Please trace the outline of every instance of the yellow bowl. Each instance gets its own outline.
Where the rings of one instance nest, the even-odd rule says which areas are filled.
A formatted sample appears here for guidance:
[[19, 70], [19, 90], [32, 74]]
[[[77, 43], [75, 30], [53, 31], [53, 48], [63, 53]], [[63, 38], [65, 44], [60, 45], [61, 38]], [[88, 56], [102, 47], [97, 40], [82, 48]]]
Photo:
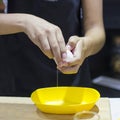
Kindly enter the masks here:
[[61, 114], [73, 114], [80, 111], [86, 110], [90, 110], [95, 104], [100, 97], [100, 95], [98, 91], [92, 88], [82, 87], [49, 87], [47, 88], [41, 88], [36, 90], [31, 94], [31, 98], [34, 103], [39, 110], [46, 113]]

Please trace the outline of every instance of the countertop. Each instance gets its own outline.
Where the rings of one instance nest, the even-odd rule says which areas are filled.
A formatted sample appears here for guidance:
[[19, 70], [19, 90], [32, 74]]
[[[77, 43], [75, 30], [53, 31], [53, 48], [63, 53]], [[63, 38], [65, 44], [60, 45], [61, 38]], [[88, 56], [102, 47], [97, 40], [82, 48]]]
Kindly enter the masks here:
[[[60, 115], [50, 114], [42, 113], [40, 110], [39, 111], [31, 100], [30, 98], [24, 97], [0, 97], [0, 120], [73, 120], [73, 115]], [[117, 112], [115, 112], [116, 108], [114, 105], [115, 105], [116, 101], [120, 101], [120, 99], [118, 98], [114, 99], [110, 98], [100, 98], [91, 111], [97, 111], [101, 118], [100, 120], [102, 120], [119, 120], [114, 117], [118, 116], [116, 117], [118, 118], [120, 114], [118, 113], [120, 110], [117, 110]], [[111, 119], [111, 115], [112, 115], [112, 119]]]

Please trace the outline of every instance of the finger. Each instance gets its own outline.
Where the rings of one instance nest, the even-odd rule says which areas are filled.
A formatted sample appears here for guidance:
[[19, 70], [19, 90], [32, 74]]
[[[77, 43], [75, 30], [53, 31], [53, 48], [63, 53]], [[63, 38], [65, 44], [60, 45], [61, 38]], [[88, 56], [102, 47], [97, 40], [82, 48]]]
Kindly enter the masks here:
[[74, 49], [78, 41], [79, 41], [80, 37], [76, 36], [71, 36], [68, 41], [67, 46], [69, 50], [70, 48], [70, 50]]
[[72, 60], [71, 58], [71, 62], [70, 60], [68, 64], [70, 66], [78, 65], [77, 64], [81, 65], [83, 63], [84, 57], [82, 46], [82, 41], [79, 41], [76, 46], [74, 50], [74, 56]]
[[38, 41], [41, 47], [41, 51], [49, 58], [51, 58], [49, 59], [53, 58], [53, 54], [50, 46], [47, 38], [44, 34], [44, 36], [43, 35], [39, 36], [39, 40], [38, 38], [39, 41]]
[[[79, 39], [75, 39], [74, 44], [76, 44], [73, 52], [74, 59], [71, 59], [70, 63], [69, 61], [69, 66], [74, 66], [72, 65], [80, 64], [80, 66], [83, 62], [85, 54], [84, 56], [84, 38], [83, 37], [79, 37]], [[69, 42], [72, 43], [74, 43], [71, 41], [73, 41], [72, 37]]]
[[57, 64], [61, 61], [61, 55], [59, 46], [57, 40], [55, 33], [49, 33], [48, 39], [52, 52]]
[[58, 28], [56, 31], [56, 36], [60, 50], [61, 55], [61, 57], [63, 53], [64, 54], [66, 52], [65, 41], [61, 30]]
[[79, 68], [79, 66], [77, 65], [69, 67], [65, 67], [59, 68], [58, 66], [58, 68], [62, 73], [67, 74], [76, 74], [78, 72]]

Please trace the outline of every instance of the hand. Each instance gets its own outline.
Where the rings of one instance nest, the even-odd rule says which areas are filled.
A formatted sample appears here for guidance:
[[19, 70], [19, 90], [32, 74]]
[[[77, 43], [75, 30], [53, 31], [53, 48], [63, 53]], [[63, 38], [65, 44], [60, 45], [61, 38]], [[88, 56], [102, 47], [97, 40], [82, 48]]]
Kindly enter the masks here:
[[73, 58], [72, 58], [67, 62], [65, 57], [63, 60], [64, 65], [60, 66], [59, 64], [57, 67], [62, 73], [67, 74], [73, 74], [77, 73], [79, 69], [86, 57], [85, 50], [84, 39], [88, 39], [85, 37], [72, 36], [72, 38], [71, 36], [67, 44], [67, 49], [69, 49], [73, 54]]
[[66, 51], [64, 38], [63, 37], [61, 30], [58, 26], [52, 24], [41, 18], [39, 18], [35, 16], [31, 15], [27, 15], [25, 18], [25, 31], [24, 31], [28, 36], [34, 44], [36, 44], [47, 57], [51, 58], [55, 58], [57, 65], [60, 61], [61, 63], [62, 58], [62, 54]]

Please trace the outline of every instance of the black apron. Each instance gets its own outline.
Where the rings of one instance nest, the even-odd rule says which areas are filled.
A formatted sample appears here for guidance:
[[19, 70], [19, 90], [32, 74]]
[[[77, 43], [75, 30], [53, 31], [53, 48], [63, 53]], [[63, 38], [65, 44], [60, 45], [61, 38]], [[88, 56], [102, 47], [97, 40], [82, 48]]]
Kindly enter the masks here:
[[[32, 43], [24, 33], [17, 33], [19, 34], [8, 35], [2, 36], [2, 39], [6, 39], [4, 41], [4, 51], [6, 51], [6, 55], [7, 71], [5, 67], [7, 78], [8, 79], [3, 79], [0, 81], [6, 81], [7, 87], [5, 93], [3, 87], [0, 88], [0, 94], [10, 95], [21, 96], [30, 96], [31, 92], [38, 88], [53, 86], [56, 86], [57, 82], [56, 79], [57, 79], [56, 70], [56, 65], [54, 61], [47, 58], [40, 50], [37, 46]], [[81, 36], [81, 30], [80, 7], [80, 0], [59, 0], [55, 1], [49, 0], [9, 0], [8, 3], [8, 12], [11, 13], [26, 13], [33, 14], [42, 18], [60, 27], [63, 33], [65, 39], [67, 44], [67, 42], [70, 36], [75, 35]], [[59, 82], [59, 86], [90, 86], [90, 79], [89, 68], [86, 60], [80, 69], [77, 74], [67, 75], [63, 74], [59, 71]], [[1, 75], [4, 71], [1, 71]]]

